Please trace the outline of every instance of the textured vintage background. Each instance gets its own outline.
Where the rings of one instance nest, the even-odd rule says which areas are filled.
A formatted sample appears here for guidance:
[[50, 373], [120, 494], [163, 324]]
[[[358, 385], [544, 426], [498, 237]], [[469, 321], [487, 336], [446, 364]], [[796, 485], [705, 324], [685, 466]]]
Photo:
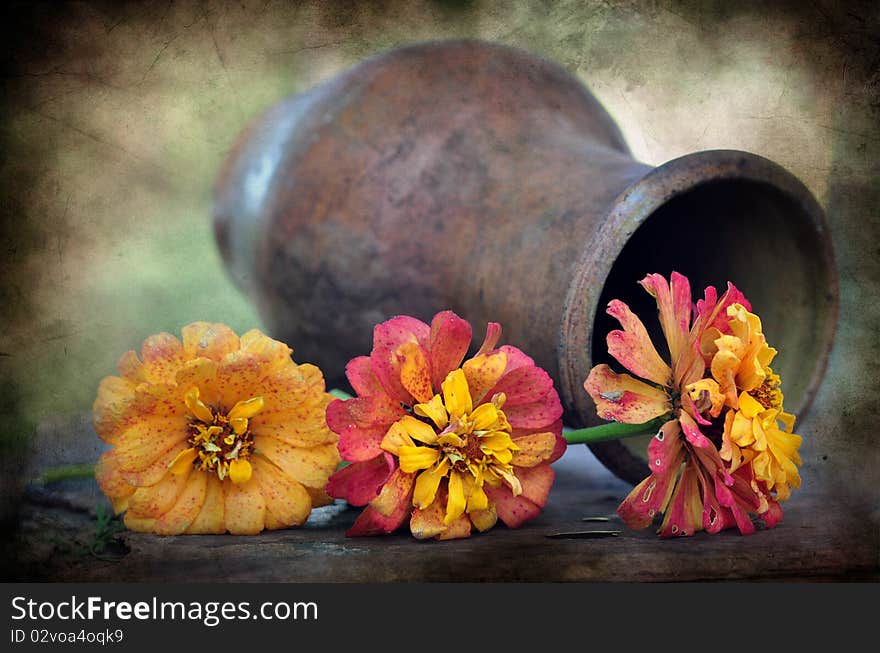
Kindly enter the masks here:
[[[829, 371], [810, 416], [799, 427], [805, 438], [806, 482], [841, 491], [853, 506], [877, 514], [880, 323], [880, 204], [880, 90], [877, 3], [812, 2], [756, 3], [698, 2], [385, 2], [363, 3], [247, 1], [227, 2], [31, 3], [3, 8], [2, 103], [2, 328], [0, 332], [0, 404], [3, 452], [23, 452], [35, 425], [51, 417], [89, 410], [99, 378], [113, 371], [118, 355], [151, 334], [199, 319], [223, 321], [242, 331], [258, 323], [257, 315], [224, 275], [210, 228], [211, 185], [225, 152], [248, 118], [288, 94], [309, 87], [372, 53], [415, 40], [471, 36], [526, 48], [556, 60], [583, 79], [618, 122], [636, 156], [653, 165], [699, 149], [732, 148], [752, 151], [777, 161], [802, 179], [828, 211], [841, 275], [841, 320]], [[18, 456], [4, 454], [4, 504], [12, 501], [21, 467]]]

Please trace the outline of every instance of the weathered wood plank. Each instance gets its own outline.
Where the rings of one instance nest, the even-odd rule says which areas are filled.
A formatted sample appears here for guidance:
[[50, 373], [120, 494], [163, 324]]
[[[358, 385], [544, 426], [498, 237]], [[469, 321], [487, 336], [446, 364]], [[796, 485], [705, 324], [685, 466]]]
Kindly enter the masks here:
[[[778, 527], [744, 538], [732, 532], [663, 542], [651, 532], [631, 532], [618, 521], [614, 510], [628, 488], [595, 462], [584, 447], [572, 447], [557, 465], [558, 479], [545, 512], [537, 520], [517, 531], [500, 527], [467, 540], [447, 542], [418, 542], [405, 533], [384, 537], [349, 539], [343, 535], [360, 511], [341, 504], [319, 509], [305, 528], [271, 532], [256, 537], [210, 536], [162, 537], [124, 532], [118, 538], [129, 551], [123, 555], [112, 547], [99, 558], [84, 551], [93, 536], [95, 507], [102, 499], [91, 481], [69, 481], [39, 490], [30, 489], [22, 506], [20, 527], [5, 558], [16, 563], [5, 575], [18, 580], [203, 582], [210, 581], [311, 581], [315, 582], [408, 581], [684, 581], [707, 580], [877, 580], [880, 536], [875, 522], [848, 511], [832, 498], [808, 491], [797, 494], [786, 506], [786, 517]], [[553, 531], [621, 529], [621, 536], [604, 539], [550, 539], [545, 536]], [[592, 524], [581, 521], [587, 516], [609, 516], [610, 522]]]

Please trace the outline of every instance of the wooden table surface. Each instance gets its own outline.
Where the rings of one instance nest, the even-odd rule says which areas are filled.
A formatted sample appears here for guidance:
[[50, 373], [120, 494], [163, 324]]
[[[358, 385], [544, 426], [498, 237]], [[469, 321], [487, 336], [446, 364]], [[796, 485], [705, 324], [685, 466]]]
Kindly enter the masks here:
[[[880, 536], [876, 520], [853, 512], [851, 508], [807, 486], [784, 505], [785, 517], [780, 525], [745, 538], [734, 532], [662, 541], [652, 531], [634, 532], [622, 525], [614, 511], [629, 487], [608, 473], [583, 446], [574, 446], [556, 463], [557, 479], [544, 514], [517, 531], [502, 526], [461, 541], [419, 542], [405, 532], [383, 537], [346, 539], [344, 533], [360, 512], [341, 503], [316, 510], [305, 527], [251, 536], [189, 536], [165, 537], [125, 532], [116, 535], [106, 550], [97, 555], [87, 550], [94, 541], [96, 507], [105, 502], [93, 480], [83, 480], [28, 487], [20, 505], [18, 525], [7, 544], [5, 580], [199, 582], [225, 581], [336, 582], [439, 581], [687, 581], [710, 580], [879, 580]], [[620, 535], [601, 539], [559, 539], [546, 536], [557, 531], [620, 530]], [[584, 517], [609, 517], [608, 522], [583, 522]]]

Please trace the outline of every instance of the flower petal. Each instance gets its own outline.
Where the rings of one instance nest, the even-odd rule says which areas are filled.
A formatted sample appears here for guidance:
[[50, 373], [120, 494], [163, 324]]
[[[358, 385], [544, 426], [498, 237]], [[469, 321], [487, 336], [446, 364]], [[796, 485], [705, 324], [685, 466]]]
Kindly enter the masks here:
[[671, 412], [672, 408], [668, 395], [663, 391], [638, 380], [626, 374], [615, 374], [605, 363], [592, 368], [584, 386], [596, 404], [597, 414], [603, 419], [635, 424], [647, 422], [654, 418]]
[[346, 375], [353, 389], [358, 396], [380, 395], [384, 394], [384, 390], [373, 369], [370, 357], [366, 356], [361, 356], [350, 360], [346, 367]]
[[424, 509], [415, 508], [412, 512], [410, 519], [410, 530], [413, 536], [418, 539], [425, 539], [438, 536], [446, 530], [447, 526], [444, 521], [446, 501], [446, 490], [442, 488], [435, 500]]
[[260, 436], [254, 436], [254, 447], [256, 451], [276, 465], [291, 478], [304, 485], [323, 489], [328, 479], [338, 466], [340, 459], [335, 445], [329, 444], [306, 448], [294, 447], [272, 437]]
[[226, 532], [225, 519], [225, 500], [222, 482], [213, 474], [202, 474], [207, 477], [205, 497], [200, 511], [185, 531], [188, 534], [221, 534]]
[[677, 485], [669, 508], [665, 513], [659, 533], [661, 537], [684, 536], [691, 536], [697, 531], [702, 529], [703, 505], [696, 470], [696, 465], [690, 460], [685, 466]]
[[238, 350], [240, 346], [239, 338], [228, 326], [219, 323], [195, 322], [182, 327], [183, 351], [187, 360], [202, 357], [218, 362], [228, 353]]
[[549, 426], [559, 420], [563, 413], [562, 405], [556, 391], [551, 391], [536, 402], [511, 406], [505, 404], [504, 411], [511, 426], [515, 429], [525, 428], [547, 430]]
[[445, 477], [449, 470], [449, 459], [443, 458], [439, 463], [418, 475], [415, 483], [413, 497], [413, 505], [420, 509], [425, 509], [435, 500], [441, 480]]
[[99, 385], [96, 399], [93, 405], [93, 420], [96, 433], [101, 439], [110, 444], [115, 444], [118, 439], [119, 433], [118, 424], [127, 407], [134, 401], [134, 397], [136, 385], [126, 379], [113, 376], [103, 378]]
[[484, 340], [476, 354], [475, 357], [488, 353], [496, 348], [497, 343], [500, 339], [502, 332], [502, 328], [500, 324], [495, 322], [488, 322]]
[[471, 521], [467, 514], [462, 514], [457, 519], [453, 520], [449, 523], [444, 531], [436, 536], [437, 540], [442, 541], [454, 539], [466, 538], [470, 536], [471, 532]]
[[533, 365], [524, 365], [512, 370], [506, 369], [497, 382], [485, 395], [490, 398], [498, 393], [504, 393], [506, 397], [504, 406], [505, 410], [513, 406], [535, 402], [541, 399], [554, 390], [553, 381], [545, 371]]
[[444, 518], [444, 523], [448, 526], [460, 517], [461, 517], [465, 510], [468, 496], [464, 489], [466, 487], [462, 473], [453, 469], [449, 475], [448, 483], [446, 512]]
[[152, 486], [138, 488], [132, 495], [129, 502], [129, 511], [144, 517], [159, 518], [172, 508], [185, 485], [192, 470], [190, 473], [179, 475], [168, 474], [158, 483]]
[[383, 516], [371, 506], [367, 506], [350, 529], [346, 532], [346, 536], [350, 537], [374, 535], [390, 533], [397, 530], [410, 513], [411, 505], [407, 502], [401, 502], [395, 512], [389, 516]]
[[430, 366], [427, 353], [418, 343], [411, 342], [402, 344], [396, 351], [399, 363], [400, 382], [408, 393], [418, 402], [427, 402], [434, 396]]
[[445, 429], [448, 424], [448, 414], [440, 395], [434, 395], [430, 401], [425, 403], [416, 404], [413, 408], [414, 413], [419, 416], [426, 417], [432, 420], [439, 430]]
[[518, 438], [515, 443], [519, 450], [514, 452], [511, 464], [518, 467], [533, 467], [540, 463], [548, 460], [556, 448], [557, 441], [557, 437], [554, 433], [548, 432], [542, 432], [529, 435]]
[[509, 488], [505, 484], [495, 487], [487, 485], [484, 488], [489, 498], [490, 503], [494, 505], [498, 517], [510, 528], [516, 528], [540, 514], [541, 508], [527, 498], [522, 495], [514, 497]]
[[143, 343], [141, 350], [142, 369], [147, 379], [155, 383], [173, 383], [178, 369], [185, 361], [183, 348], [179, 340], [172, 335], [165, 332], [148, 337]]
[[[501, 350], [487, 354], [483, 354], [465, 361], [461, 369], [466, 380], [466, 384], [469, 390], [469, 396], [475, 405], [481, 404], [489, 390], [495, 386], [507, 368], [507, 354]], [[447, 408], [450, 408], [447, 401]]]
[[225, 524], [228, 531], [233, 534], [257, 534], [265, 528], [266, 502], [257, 479], [251, 478], [248, 482], [240, 484], [229, 482], [224, 484], [225, 504]]
[[470, 324], [451, 311], [444, 311], [434, 316], [431, 326], [429, 350], [431, 358], [431, 365], [433, 386], [438, 389], [448, 373], [460, 366], [469, 348], [472, 336], [472, 330]]
[[458, 417], [462, 417], [470, 413], [473, 409], [472, 398], [469, 389], [469, 384], [465, 373], [461, 368], [449, 373], [442, 384], [444, 403], [450, 416]]
[[116, 451], [112, 448], [102, 454], [95, 466], [94, 475], [102, 492], [110, 499], [116, 514], [123, 512], [128, 506], [130, 496], [135, 492], [136, 488], [128, 482], [123, 476], [116, 460]]
[[198, 471], [190, 474], [184, 487], [172, 508], [156, 520], [153, 529], [156, 534], [163, 535], [178, 535], [184, 532], [195, 519], [201, 510], [205, 500], [207, 486], [208, 474]]
[[667, 387], [672, 383], [672, 371], [668, 364], [663, 360], [652, 343], [645, 327], [639, 318], [635, 316], [626, 304], [618, 300], [612, 300], [609, 304], [606, 312], [619, 321], [624, 329], [611, 331], [607, 336], [608, 353], [627, 369], [637, 376]]
[[498, 517], [494, 504], [491, 504], [486, 510], [470, 512], [468, 516], [473, 524], [480, 532], [484, 532], [490, 529], [496, 524]]
[[[680, 468], [685, 456], [680, 436], [681, 430], [678, 421], [672, 420], [665, 424], [649, 446], [649, 452], [652, 463], [651, 468], [657, 470], [635, 487], [621, 504], [617, 512], [626, 524], [633, 529], [644, 529], [651, 525], [656, 515], [665, 511], [673, 492]], [[658, 459], [662, 464], [655, 464]]]
[[411, 473], [405, 473], [399, 467], [389, 478], [379, 493], [370, 503], [371, 507], [383, 516], [388, 517], [396, 513], [399, 509], [401, 502], [408, 507], [412, 505], [413, 487], [415, 480], [415, 475]]
[[640, 283], [657, 301], [661, 325], [669, 347], [673, 368], [677, 368], [679, 359], [687, 346], [689, 332], [691, 312], [691, 291], [688, 279], [677, 272], [672, 272], [668, 283], [660, 274], [649, 274]]
[[395, 469], [395, 462], [389, 454], [383, 454], [367, 461], [354, 463], [339, 470], [330, 477], [326, 488], [330, 496], [344, 499], [350, 504], [356, 506], [366, 505], [376, 497]]
[[312, 500], [305, 487], [299, 482], [284, 472], [263, 456], [257, 455], [252, 457], [254, 469], [254, 476], [258, 483], [266, 506], [266, 511], [272, 515], [276, 521], [286, 527], [304, 524], [312, 510]]
[[413, 446], [402, 446], [399, 450], [399, 456], [400, 468], [409, 473], [413, 473], [428, 468], [437, 462], [440, 456], [440, 452], [436, 448]]

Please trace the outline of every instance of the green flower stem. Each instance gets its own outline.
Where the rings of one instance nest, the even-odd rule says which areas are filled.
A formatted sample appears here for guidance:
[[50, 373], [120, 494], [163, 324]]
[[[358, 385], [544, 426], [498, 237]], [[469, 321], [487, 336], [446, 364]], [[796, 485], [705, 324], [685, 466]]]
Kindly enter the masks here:
[[34, 480], [35, 482], [43, 485], [58, 482], [64, 480], [94, 478], [94, 464], [81, 464], [79, 465], [68, 465], [55, 467], [44, 470], [42, 474]]
[[612, 422], [598, 426], [565, 432], [563, 436], [569, 444], [589, 444], [648, 434], [654, 434], [670, 419], [670, 415], [664, 415], [648, 422], [639, 424], [631, 424]]

